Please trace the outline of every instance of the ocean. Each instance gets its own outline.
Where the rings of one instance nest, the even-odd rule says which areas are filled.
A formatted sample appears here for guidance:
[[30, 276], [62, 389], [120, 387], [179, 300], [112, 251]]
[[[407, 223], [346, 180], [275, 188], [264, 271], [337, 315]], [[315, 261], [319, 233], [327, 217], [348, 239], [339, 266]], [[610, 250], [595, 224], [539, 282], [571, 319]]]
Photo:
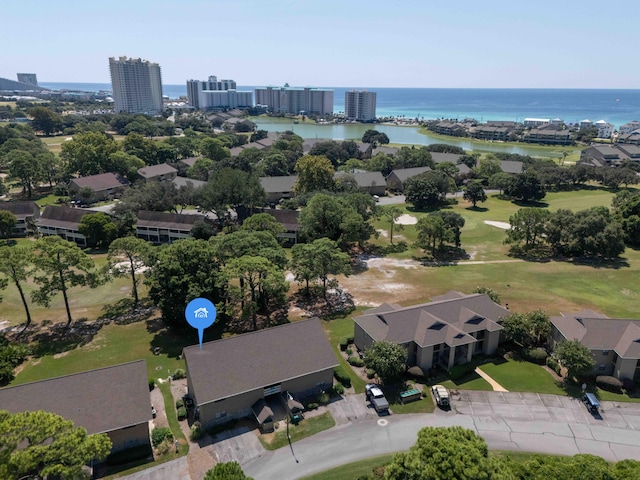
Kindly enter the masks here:
[[[490, 120], [505, 120], [522, 122], [526, 117], [545, 118], [561, 118], [568, 124], [587, 119], [594, 121], [603, 120], [613, 124], [617, 127], [632, 120], [640, 120], [640, 90], [588, 89], [471, 89], [395, 88], [372, 88], [356, 87], [377, 92], [377, 117], [389, 116], [425, 119], [456, 119], [473, 118], [482, 122]], [[102, 90], [111, 91], [110, 83], [70, 83], [40, 82], [41, 86], [58, 90], [69, 89], [96, 92]], [[344, 111], [344, 93], [353, 88], [327, 87], [334, 89], [334, 113]], [[173, 99], [186, 95], [186, 84], [181, 85], [163, 85], [163, 94]], [[253, 90], [255, 86], [238, 86], [239, 90]]]

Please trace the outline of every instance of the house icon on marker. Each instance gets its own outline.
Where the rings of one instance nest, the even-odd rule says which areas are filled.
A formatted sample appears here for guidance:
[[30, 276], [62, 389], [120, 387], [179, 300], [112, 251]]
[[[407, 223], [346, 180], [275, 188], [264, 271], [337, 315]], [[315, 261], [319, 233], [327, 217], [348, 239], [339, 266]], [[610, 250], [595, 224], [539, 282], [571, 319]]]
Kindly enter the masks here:
[[197, 318], [208, 318], [208, 312], [206, 308], [202, 307], [197, 309], [194, 312], [194, 317]]

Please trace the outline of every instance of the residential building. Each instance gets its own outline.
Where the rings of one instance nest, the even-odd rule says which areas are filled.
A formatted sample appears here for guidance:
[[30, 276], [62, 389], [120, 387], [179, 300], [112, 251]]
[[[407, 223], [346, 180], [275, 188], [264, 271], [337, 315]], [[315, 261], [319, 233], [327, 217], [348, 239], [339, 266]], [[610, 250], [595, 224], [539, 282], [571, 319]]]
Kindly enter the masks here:
[[191, 80], [187, 80], [187, 91], [189, 104], [195, 108], [203, 110], [210, 110], [234, 108], [244, 108], [253, 106], [253, 93], [250, 91], [237, 91], [237, 86], [234, 80], [218, 80], [216, 76], [210, 76], [207, 81]]
[[527, 127], [537, 127], [551, 123], [551, 119], [545, 118], [525, 118], [523, 122], [524, 126]]
[[[91, 204], [100, 201], [118, 198], [130, 184], [130, 182], [117, 173], [106, 173], [77, 178], [71, 180], [68, 185], [69, 194], [76, 200]], [[92, 195], [88, 197], [83, 197], [80, 192], [84, 189], [91, 189]]]
[[281, 325], [206, 343], [184, 348], [183, 353], [186, 366], [189, 394], [197, 408], [196, 417], [205, 427], [247, 416], [255, 416], [261, 426], [270, 415], [262, 415], [264, 404], [282, 404], [282, 393], [289, 392], [299, 398], [309, 397], [331, 387], [333, 383], [333, 370], [339, 363], [328, 341], [319, 319], [312, 319]]
[[297, 178], [296, 174], [289, 176], [260, 177], [259, 181], [266, 194], [268, 203], [276, 203], [283, 199], [288, 199], [294, 196], [293, 191]]
[[589, 128], [593, 126], [593, 122], [591, 120], [587, 119], [586, 119], [579, 122], [579, 129], [581, 130], [587, 128]]
[[38, 86], [37, 75], [34, 73], [17, 73], [17, 77], [18, 81], [19, 82], [30, 85], [37, 86]]
[[432, 131], [439, 134], [453, 136], [459, 136], [461, 137], [466, 136], [467, 128], [463, 124], [453, 121], [447, 120], [442, 121], [432, 121], [427, 124], [427, 128]]
[[298, 243], [299, 225], [299, 218], [300, 212], [296, 210], [265, 208], [258, 212], [268, 214], [275, 218], [285, 228], [285, 232], [278, 234], [277, 238], [282, 240], [285, 244], [292, 245]]
[[496, 141], [507, 141], [510, 139], [510, 135], [515, 131], [515, 127], [503, 126], [495, 126], [487, 124], [485, 125], [478, 125], [469, 129], [468, 133], [470, 137], [478, 139]]
[[138, 170], [138, 175], [143, 179], [145, 183], [152, 181], [170, 181], [174, 180], [177, 176], [177, 169], [165, 163], [162, 164], [146, 166]]
[[0, 201], [0, 211], [9, 211], [15, 216], [17, 221], [15, 226], [12, 229], [10, 235], [16, 237], [23, 237], [35, 233], [37, 229], [36, 224], [37, 219], [40, 217], [40, 209], [36, 202], [31, 201], [15, 202], [6, 202]]
[[163, 107], [161, 69], [158, 64], [137, 58], [128, 58], [124, 56], [117, 58], [109, 57], [109, 63], [115, 112], [139, 113], [152, 116], [161, 114]]
[[614, 125], [609, 123], [604, 120], [600, 120], [594, 123], [598, 131], [597, 137], [606, 139], [610, 138], [613, 134], [614, 129]]
[[[386, 181], [388, 189], [400, 192], [404, 191], [407, 181], [411, 178], [431, 170], [431, 167], [414, 167], [399, 169], [394, 169], [387, 177]], [[457, 167], [459, 175], [465, 175], [471, 172], [471, 169], [466, 165], [458, 162], [461, 156], [462, 155], [456, 154], [435, 152], [431, 152], [432, 160], [437, 164], [447, 162], [453, 163]]]
[[336, 180], [343, 179], [350, 177], [355, 181], [359, 189], [363, 192], [372, 195], [384, 195], [386, 191], [386, 180], [380, 172], [343, 172], [336, 172], [334, 177]]
[[79, 246], [83, 247], [87, 246], [86, 239], [78, 230], [79, 223], [84, 215], [97, 213], [96, 211], [85, 209], [73, 208], [62, 206], [47, 205], [39, 218], [36, 222], [39, 233], [44, 236], [57, 235], [64, 239], [75, 243]]
[[376, 92], [372, 92], [364, 90], [360, 91], [356, 90], [353, 90], [345, 92], [345, 115], [346, 119], [351, 121], [368, 122], [376, 121]]
[[137, 215], [136, 232], [137, 237], [155, 244], [170, 244], [177, 240], [186, 239], [191, 237], [191, 231], [197, 222], [209, 222], [204, 215], [179, 214], [150, 211], [139, 211]]
[[550, 318], [552, 329], [550, 337], [550, 347], [554, 348], [560, 342], [567, 340], [577, 340], [591, 351], [595, 362], [594, 374], [615, 376], [620, 379], [640, 380], [640, 319], [612, 319], [603, 314], [590, 310], [584, 310], [576, 313], [563, 313], [559, 316]]
[[578, 163], [592, 165], [598, 167], [619, 167], [626, 160], [631, 160], [640, 162], [640, 157], [637, 145], [618, 145], [597, 145], [589, 147], [581, 151], [580, 159]]
[[629, 144], [640, 145], [640, 129], [638, 129], [626, 134], [620, 134], [617, 139], [618, 144]]
[[620, 126], [618, 130], [619, 134], [628, 134], [636, 130], [640, 130], [640, 121], [632, 121], [627, 123]]
[[354, 343], [360, 351], [366, 350], [374, 341], [389, 341], [397, 343], [405, 348], [408, 354], [408, 366], [417, 366], [426, 371], [437, 366], [448, 369], [456, 365], [470, 362], [475, 354], [493, 355], [500, 341], [501, 319], [511, 312], [495, 303], [485, 294], [476, 294], [466, 295], [459, 292], [450, 292], [442, 296], [434, 298], [432, 302], [408, 307], [385, 303], [354, 318]]
[[308, 87], [300, 88], [292, 88], [287, 85], [284, 87], [273, 87], [259, 88], [255, 89], [255, 103], [266, 107], [268, 111], [275, 113], [286, 113], [294, 115], [333, 115], [334, 90], [321, 89]]
[[148, 385], [148, 376], [145, 360], [137, 361], [103, 368], [0, 389], [0, 410], [6, 410], [13, 414], [21, 412], [42, 410], [56, 414], [74, 422], [74, 426], [86, 428], [88, 434], [96, 434], [105, 433], [112, 442], [112, 452], [143, 445], [151, 448], [149, 434], [149, 422], [152, 418], [151, 403]]
[[524, 134], [523, 141], [531, 143], [546, 144], [571, 145], [574, 141], [572, 133], [568, 130], [564, 130], [557, 126], [549, 124], [541, 127], [542, 128], [533, 128]]

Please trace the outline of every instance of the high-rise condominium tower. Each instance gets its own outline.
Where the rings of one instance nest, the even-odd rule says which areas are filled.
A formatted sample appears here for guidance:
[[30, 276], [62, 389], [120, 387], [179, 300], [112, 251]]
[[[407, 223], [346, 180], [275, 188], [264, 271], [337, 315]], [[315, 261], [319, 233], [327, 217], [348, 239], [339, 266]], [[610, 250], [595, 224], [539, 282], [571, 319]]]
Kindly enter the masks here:
[[159, 64], [136, 58], [119, 57], [119, 60], [112, 57], [109, 60], [113, 96], [115, 103], [115, 112], [141, 113], [148, 115], [159, 115], [163, 109], [161, 70]]
[[26, 83], [27, 84], [36, 86], [38, 85], [37, 76], [35, 73], [17, 73], [17, 76], [18, 82]]
[[348, 120], [352, 120], [364, 122], [372, 121], [376, 119], [376, 92], [360, 91], [353, 90], [345, 92], [345, 115]]

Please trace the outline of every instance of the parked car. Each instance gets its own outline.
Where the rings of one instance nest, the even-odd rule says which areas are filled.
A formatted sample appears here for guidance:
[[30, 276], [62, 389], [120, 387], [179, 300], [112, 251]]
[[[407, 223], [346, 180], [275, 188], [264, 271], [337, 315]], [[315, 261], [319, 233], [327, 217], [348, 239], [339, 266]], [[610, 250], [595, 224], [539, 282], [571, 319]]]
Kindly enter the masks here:
[[600, 404], [595, 394], [591, 393], [584, 393], [582, 399], [585, 404], [590, 412], [594, 414], [598, 413], [598, 410], [601, 405]]
[[443, 407], [450, 407], [450, 398], [448, 390], [444, 386], [440, 385], [434, 385], [432, 388], [432, 392], [435, 400], [438, 406]]
[[389, 408], [389, 404], [384, 394], [378, 385], [372, 384], [367, 384], [365, 388], [366, 397], [369, 402], [374, 406], [375, 410], [379, 413], [388, 412]]

